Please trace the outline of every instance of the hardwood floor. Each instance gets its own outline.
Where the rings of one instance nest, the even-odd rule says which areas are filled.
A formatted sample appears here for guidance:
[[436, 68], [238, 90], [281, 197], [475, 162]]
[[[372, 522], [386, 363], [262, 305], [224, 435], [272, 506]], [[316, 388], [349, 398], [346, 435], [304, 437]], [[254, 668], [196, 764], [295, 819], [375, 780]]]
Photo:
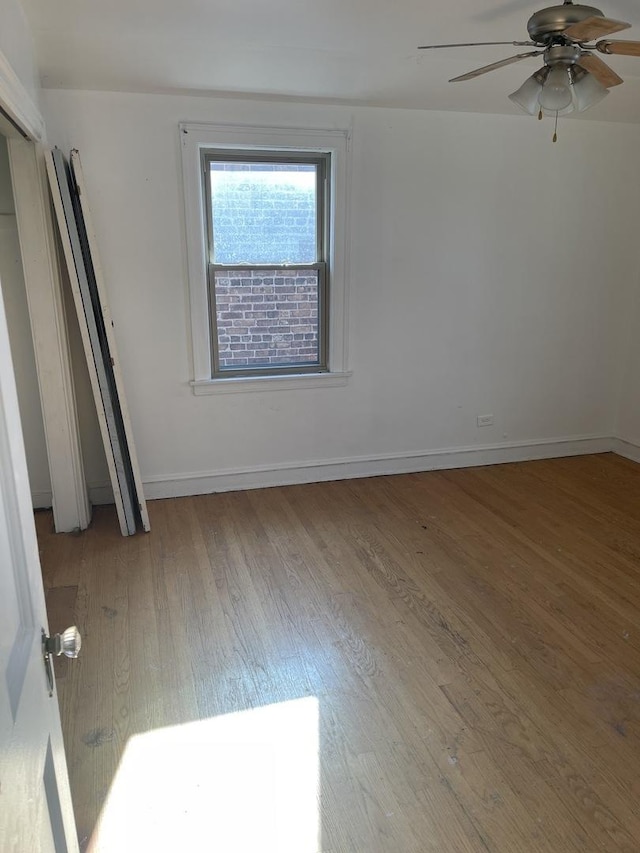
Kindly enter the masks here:
[[[36, 515], [53, 631], [75, 620], [85, 638], [81, 657], [58, 674], [58, 686], [79, 835], [86, 844], [129, 739], [135, 734], [305, 697], [317, 697], [319, 718], [319, 839], [317, 847], [285, 847], [297, 853], [360, 853], [570, 851], [640, 851], [640, 466], [616, 456], [604, 455], [241, 492], [150, 502], [151, 534], [122, 539], [112, 507], [97, 508], [91, 529], [77, 536], [52, 535], [49, 514]], [[196, 849], [230, 852], [237, 848], [203, 844]], [[215, 827], [215, 801], [209, 818]]]

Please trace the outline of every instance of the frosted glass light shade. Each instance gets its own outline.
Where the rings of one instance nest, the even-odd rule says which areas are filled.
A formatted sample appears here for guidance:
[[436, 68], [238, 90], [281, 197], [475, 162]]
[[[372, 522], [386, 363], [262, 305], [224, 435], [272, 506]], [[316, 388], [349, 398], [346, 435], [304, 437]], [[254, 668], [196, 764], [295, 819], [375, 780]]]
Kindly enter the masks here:
[[579, 69], [582, 73], [576, 76], [573, 86], [573, 97], [576, 111], [582, 112], [598, 103], [609, 94], [609, 90], [604, 86], [589, 72]]
[[523, 110], [530, 115], [536, 115], [540, 108], [539, 99], [542, 89], [542, 84], [546, 78], [548, 71], [546, 68], [541, 71], [537, 72], [526, 80], [524, 84], [515, 92], [509, 95], [509, 99]]
[[[562, 117], [568, 115], [572, 113], [576, 110], [575, 103], [575, 98], [573, 97], [571, 102], [566, 108], [559, 110], [550, 110], [541, 108], [544, 115], [548, 117]], [[573, 96], [573, 89], [572, 91], [572, 96]]]
[[562, 117], [574, 112], [582, 112], [596, 104], [610, 92], [593, 75], [578, 65], [572, 66], [564, 65], [553, 67], [546, 66], [527, 79], [519, 89], [507, 97], [528, 114], [534, 116], [541, 110], [546, 115], [552, 117]]
[[551, 68], [542, 87], [539, 97], [540, 106], [545, 110], [555, 113], [564, 110], [572, 104], [572, 83], [569, 69], [565, 64], [560, 64]]

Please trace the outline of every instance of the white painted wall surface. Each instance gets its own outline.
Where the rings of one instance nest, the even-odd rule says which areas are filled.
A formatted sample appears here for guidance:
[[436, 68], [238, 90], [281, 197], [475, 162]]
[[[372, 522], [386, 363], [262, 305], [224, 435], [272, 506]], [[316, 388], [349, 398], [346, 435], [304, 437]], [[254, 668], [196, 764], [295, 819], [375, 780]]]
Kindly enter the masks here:
[[618, 414], [616, 432], [620, 439], [632, 446], [620, 448], [628, 455], [640, 462], [640, 282], [636, 276], [630, 289], [628, 305], [628, 327], [622, 356]]
[[27, 460], [33, 507], [51, 506], [51, 488], [43, 422], [32, 339], [12, 191], [6, 142], [4, 138], [0, 136], [0, 278], [8, 325]]
[[34, 40], [22, 6], [19, 0], [0, 0], [0, 51], [5, 57], [36, 105], [39, 103], [39, 75], [35, 55]]
[[[640, 129], [634, 126], [563, 121], [557, 146], [551, 143], [551, 123], [516, 117], [319, 106], [179, 96], [49, 90], [41, 93], [49, 139], [64, 149], [80, 148], [114, 318], [142, 471], [151, 497], [178, 491], [174, 481], [190, 477], [184, 491], [207, 490], [209, 474], [231, 473], [225, 488], [239, 481], [234, 472], [354, 458], [417, 455], [434, 450], [614, 434], [619, 327], [626, 283], [636, 274]], [[350, 365], [354, 374], [347, 387], [194, 397], [190, 385], [187, 275], [177, 125], [180, 120], [341, 128], [352, 122]], [[90, 480], [106, 480], [98, 459], [87, 462]], [[495, 426], [478, 429], [476, 414], [494, 414]]]

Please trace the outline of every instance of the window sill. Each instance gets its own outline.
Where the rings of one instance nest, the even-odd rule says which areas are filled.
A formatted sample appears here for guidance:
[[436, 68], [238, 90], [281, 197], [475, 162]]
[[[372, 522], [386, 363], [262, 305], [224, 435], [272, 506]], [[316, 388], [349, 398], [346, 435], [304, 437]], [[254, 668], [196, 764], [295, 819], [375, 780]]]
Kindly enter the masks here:
[[352, 372], [324, 372], [322, 373], [251, 377], [231, 377], [222, 379], [196, 380], [190, 383], [196, 396], [225, 393], [251, 392], [273, 390], [293, 390], [323, 387], [335, 387], [346, 386]]

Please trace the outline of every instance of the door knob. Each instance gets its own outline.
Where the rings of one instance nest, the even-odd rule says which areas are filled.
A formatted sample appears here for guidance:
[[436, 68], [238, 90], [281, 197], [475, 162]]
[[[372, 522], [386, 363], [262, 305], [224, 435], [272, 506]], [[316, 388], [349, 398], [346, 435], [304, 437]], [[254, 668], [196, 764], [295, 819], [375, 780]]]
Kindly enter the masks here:
[[45, 651], [49, 654], [57, 656], [64, 655], [70, 658], [77, 658], [80, 652], [82, 643], [81, 636], [76, 626], [71, 626], [65, 630], [62, 634], [56, 634], [45, 639]]
[[70, 658], [77, 658], [81, 650], [82, 640], [80, 633], [76, 626], [71, 626], [65, 630], [62, 634], [58, 634], [48, 637], [43, 628], [42, 633], [42, 643], [45, 668], [49, 692], [49, 696], [53, 695], [54, 680], [51, 659], [52, 655], [59, 656], [64, 655]]

